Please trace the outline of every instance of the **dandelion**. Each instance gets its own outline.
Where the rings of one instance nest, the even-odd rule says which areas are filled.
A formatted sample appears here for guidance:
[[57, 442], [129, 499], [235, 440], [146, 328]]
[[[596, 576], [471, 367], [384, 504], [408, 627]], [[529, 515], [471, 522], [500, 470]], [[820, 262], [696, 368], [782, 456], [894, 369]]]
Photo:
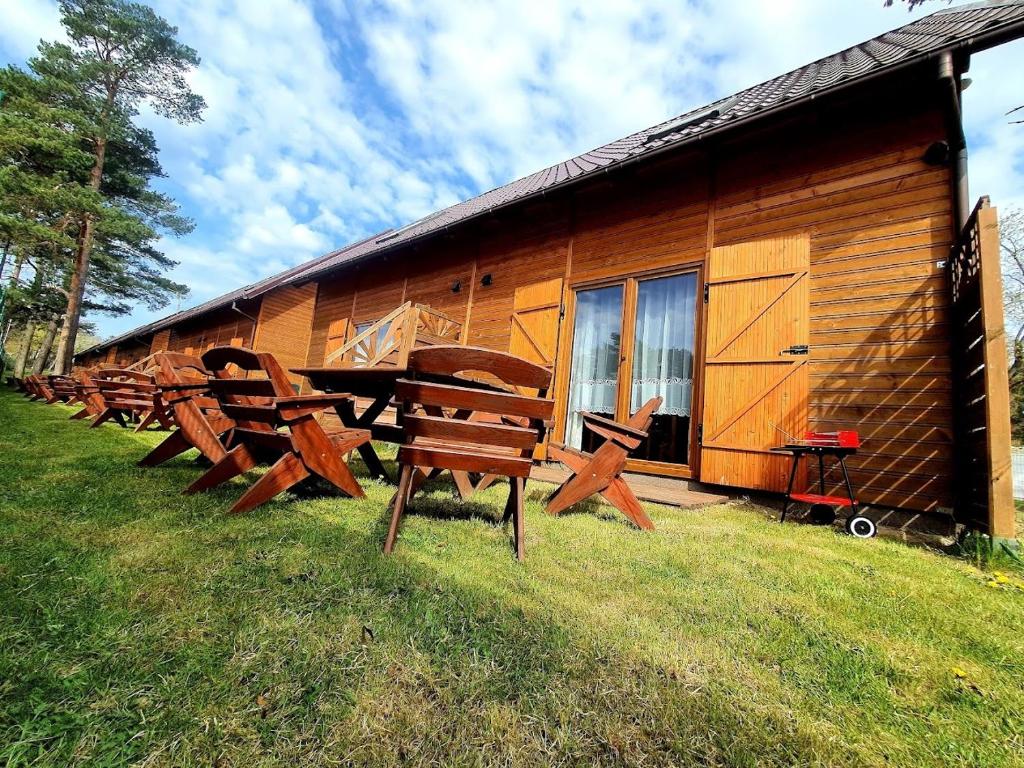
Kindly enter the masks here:
[[955, 678], [960, 679], [965, 679], [967, 676], [967, 671], [959, 667], [953, 666], [951, 671]]

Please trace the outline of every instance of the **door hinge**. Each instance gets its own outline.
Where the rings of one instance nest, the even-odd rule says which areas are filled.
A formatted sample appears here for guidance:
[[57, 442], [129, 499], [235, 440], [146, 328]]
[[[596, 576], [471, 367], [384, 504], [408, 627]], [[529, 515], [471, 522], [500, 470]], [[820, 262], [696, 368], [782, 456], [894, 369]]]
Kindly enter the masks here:
[[697, 426], [697, 442], [699, 446], [703, 444], [703, 436], [704, 428], [702, 423]]
[[706, 305], [709, 302], [710, 284], [705, 282], [703, 290], [703, 300]]

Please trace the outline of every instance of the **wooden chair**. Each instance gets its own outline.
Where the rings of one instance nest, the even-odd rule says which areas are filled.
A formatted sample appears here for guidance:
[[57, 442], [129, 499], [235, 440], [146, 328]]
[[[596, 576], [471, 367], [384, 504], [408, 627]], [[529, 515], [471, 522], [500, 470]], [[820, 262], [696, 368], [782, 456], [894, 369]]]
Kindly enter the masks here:
[[130, 422], [137, 423], [135, 431], [139, 432], [147, 428], [154, 422], [158, 422], [163, 429], [171, 429], [173, 425], [172, 418], [160, 395], [155, 377], [151, 374], [126, 369], [106, 368], [98, 371], [93, 379], [104, 402], [104, 410], [94, 419], [90, 427], [95, 428], [112, 419], [125, 428]]
[[159, 352], [153, 358], [156, 380], [162, 400], [173, 414], [173, 420], [177, 428], [145, 457], [138, 462], [138, 466], [156, 466], [195, 447], [210, 463], [218, 463], [227, 453], [231, 431], [235, 425], [233, 420], [223, 414], [218, 401], [210, 394], [209, 383], [210, 373], [198, 357], [175, 352]]
[[[553, 413], [553, 403], [544, 398], [552, 376], [545, 368], [508, 354], [473, 347], [439, 346], [410, 351], [408, 366], [411, 378], [398, 380], [396, 390], [404, 439], [397, 456], [402, 470], [384, 548], [385, 555], [392, 553], [403, 513], [416, 488], [414, 474], [423, 469], [509, 477], [510, 489], [503, 522], [513, 519], [515, 553], [520, 561], [524, 556], [523, 488], [533, 466], [532, 453], [544, 434]], [[484, 381], [467, 379], [453, 382], [455, 376], [484, 373], [488, 382], [496, 380], [511, 388], [522, 386], [539, 390], [539, 398], [501, 390]], [[527, 419], [526, 425], [516, 422], [497, 423], [469, 419], [475, 413], [487, 413], [509, 420]]]
[[[232, 439], [235, 445], [200, 478], [186, 489], [186, 494], [207, 490], [256, 467], [261, 448], [280, 455], [269, 471], [253, 484], [231, 508], [229, 513], [242, 513], [262, 504], [311, 475], [320, 476], [350, 496], [363, 498], [364, 492], [344, 461], [343, 456], [371, 439], [368, 430], [346, 428], [328, 433], [315, 418], [317, 414], [349, 398], [348, 394], [321, 394], [295, 395], [286, 374], [272, 355], [238, 347], [215, 347], [202, 355], [202, 365], [213, 374], [207, 382], [224, 415], [234, 421]], [[227, 369], [230, 364], [246, 374], [247, 378], [233, 378]], [[263, 374], [264, 378], [251, 378], [252, 373]]]
[[99, 388], [94, 380], [94, 371], [88, 370], [82, 370], [76, 374], [75, 386], [76, 402], [84, 406], [81, 410], [68, 417], [72, 420], [97, 417], [107, 408]]
[[584, 426], [606, 439], [593, 453], [586, 453], [561, 444], [548, 444], [548, 455], [566, 465], [572, 472], [571, 476], [551, 494], [546, 508], [548, 513], [555, 515], [597, 493], [602, 496], [642, 529], [653, 530], [654, 525], [627, 484], [621, 477], [627, 458], [646, 438], [655, 413], [662, 403], [662, 397], [653, 397], [624, 424], [587, 412], [582, 413]]

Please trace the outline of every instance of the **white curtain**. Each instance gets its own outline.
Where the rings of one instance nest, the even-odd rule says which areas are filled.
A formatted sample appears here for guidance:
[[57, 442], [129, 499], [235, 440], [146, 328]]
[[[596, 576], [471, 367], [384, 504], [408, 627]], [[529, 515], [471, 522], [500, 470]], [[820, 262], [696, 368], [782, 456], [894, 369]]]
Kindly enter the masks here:
[[674, 416], [691, 416], [695, 337], [696, 276], [691, 273], [641, 281], [638, 285], [637, 311], [632, 373], [631, 414], [635, 412], [653, 397], [661, 395], [663, 402], [657, 413]]
[[580, 449], [583, 427], [581, 411], [614, 415], [617, 389], [617, 371], [619, 362], [621, 338], [622, 285], [577, 292], [569, 396], [569, 408], [566, 431], [566, 444]]

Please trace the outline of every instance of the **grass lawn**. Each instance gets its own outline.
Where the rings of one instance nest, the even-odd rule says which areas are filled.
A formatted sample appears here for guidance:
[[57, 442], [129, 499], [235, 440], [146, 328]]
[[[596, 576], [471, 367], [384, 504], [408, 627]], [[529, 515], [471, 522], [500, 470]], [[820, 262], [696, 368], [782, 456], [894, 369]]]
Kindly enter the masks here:
[[61, 766], [478, 765], [929, 765], [990, 766], [1024, 764], [1024, 581], [1015, 573], [1003, 584], [964, 561], [884, 540], [859, 541], [825, 528], [779, 523], [762, 509], [733, 505], [690, 512], [650, 506], [657, 532], [641, 533], [602, 507], [551, 519], [540, 511], [544, 486], [528, 486], [526, 563], [515, 562], [500, 524], [504, 484], [461, 506], [444, 484], [414, 503], [392, 559], [380, 556], [392, 488], [362, 478], [369, 497], [359, 502], [326, 495], [286, 495], [242, 518], [223, 515], [244, 482], [193, 498], [178, 492], [201, 472], [188, 456], [154, 470], [133, 465], [161, 436], [66, 421], [71, 408], [30, 403], [4, 389], [0, 404], [0, 764]]

